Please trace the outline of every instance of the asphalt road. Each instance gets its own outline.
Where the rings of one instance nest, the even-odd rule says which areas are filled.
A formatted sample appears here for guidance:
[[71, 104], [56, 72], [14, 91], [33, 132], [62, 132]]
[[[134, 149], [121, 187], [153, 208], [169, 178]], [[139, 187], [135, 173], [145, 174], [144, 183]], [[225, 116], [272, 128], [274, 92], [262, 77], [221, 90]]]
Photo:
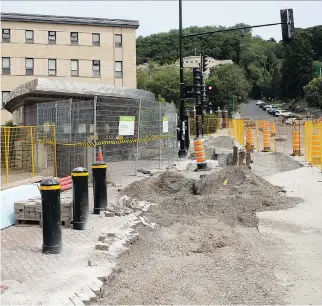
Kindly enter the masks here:
[[267, 112], [260, 108], [255, 104], [256, 102], [254, 99], [247, 104], [241, 104], [240, 107], [240, 116], [243, 118], [248, 118], [251, 120], [264, 120], [275, 119], [275, 117], [268, 114]]
[[[249, 103], [240, 105], [239, 112], [241, 118], [246, 118], [250, 120], [268, 120], [275, 123], [276, 133], [276, 138], [271, 136], [271, 143], [270, 147], [272, 152], [279, 152], [289, 154], [293, 153], [292, 132], [292, 126], [284, 123], [284, 124], [277, 120], [277, 117], [272, 116], [262, 109], [256, 105], [256, 101], [252, 99]], [[260, 151], [263, 150], [263, 135], [260, 131], [257, 133], [255, 133], [255, 145], [256, 149]], [[304, 133], [304, 126], [302, 123], [300, 130], [300, 149], [303, 156], [304, 153], [305, 144]], [[285, 141], [281, 141], [280, 137], [286, 140]]]

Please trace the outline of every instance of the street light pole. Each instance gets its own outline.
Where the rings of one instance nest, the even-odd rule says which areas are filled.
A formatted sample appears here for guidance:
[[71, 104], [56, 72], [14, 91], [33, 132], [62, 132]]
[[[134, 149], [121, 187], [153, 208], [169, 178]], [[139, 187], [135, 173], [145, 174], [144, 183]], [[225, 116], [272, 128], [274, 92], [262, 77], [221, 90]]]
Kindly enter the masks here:
[[182, 28], [182, 0], [179, 0], [179, 43], [180, 65], [180, 134], [179, 132], [180, 138], [180, 148], [178, 154], [179, 158], [184, 158], [187, 156], [187, 152], [185, 144], [185, 115], [184, 94], [184, 77], [183, 64], [182, 43], [182, 35], [183, 37]]

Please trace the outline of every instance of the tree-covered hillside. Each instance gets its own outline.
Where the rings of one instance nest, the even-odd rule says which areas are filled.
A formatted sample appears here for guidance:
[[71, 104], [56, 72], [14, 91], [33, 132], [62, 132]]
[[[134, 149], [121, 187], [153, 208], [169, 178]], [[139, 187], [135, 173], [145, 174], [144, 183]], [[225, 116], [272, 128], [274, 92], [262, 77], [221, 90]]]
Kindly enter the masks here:
[[[234, 81], [246, 79], [249, 85], [236, 84], [237, 88], [242, 88], [242, 92], [238, 95], [245, 97], [245, 89], [249, 89], [248, 95], [255, 99], [264, 98], [297, 99], [305, 97], [304, 87], [314, 78], [319, 76], [322, 65], [322, 25], [307, 29], [296, 29], [295, 39], [290, 43], [277, 42], [273, 39], [265, 40], [257, 36], [252, 36], [252, 30], [240, 30], [231, 32], [215, 34], [207, 37], [189, 38], [184, 38], [184, 56], [199, 55], [202, 42], [203, 53], [216, 59], [231, 59], [238, 68], [223, 69], [219, 67], [211, 72], [208, 82], [220, 82], [220, 88], [225, 91], [217, 94], [216, 104], [221, 104], [219, 100], [238, 93], [229, 91], [230, 87], [217, 78], [220, 74], [228, 83], [231, 72], [238, 73], [239, 77]], [[173, 102], [178, 102], [179, 82], [175, 76], [179, 76], [178, 67], [172, 65], [179, 59], [178, 30], [172, 30], [167, 33], [161, 33], [137, 38], [137, 64], [152, 63], [168, 67], [150, 70], [148, 76], [146, 72], [140, 72], [138, 84], [139, 88], [148, 89], [155, 92], [159, 96], [165, 99], [171, 98]], [[184, 34], [211, 31], [224, 28], [225, 27], [208, 26], [206, 27], [191, 27], [184, 29]], [[233, 28], [244, 26], [244, 24], [236, 24]], [[161, 81], [166, 86], [160, 86]], [[239, 75], [244, 73], [244, 78]]]

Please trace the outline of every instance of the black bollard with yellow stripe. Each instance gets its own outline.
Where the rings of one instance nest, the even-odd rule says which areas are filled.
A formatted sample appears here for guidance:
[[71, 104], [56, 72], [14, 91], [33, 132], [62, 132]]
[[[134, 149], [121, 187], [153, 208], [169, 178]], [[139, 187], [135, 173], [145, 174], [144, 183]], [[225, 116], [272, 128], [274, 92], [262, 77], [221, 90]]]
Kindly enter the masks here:
[[89, 203], [88, 190], [88, 169], [81, 167], [79, 167], [72, 170], [71, 174], [73, 183], [73, 229], [78, 230], [84, 230], [88, 217], [89, 212], [89, 208], [88, 201]]
[[106, 176], [107, 166], [104, 162], [100, 161], [99, 161], [92, 163], [93, 183], [94, 207], [94, 214], [100, 214], [101, 211], [105, 211], [107, 208], [107, 191]]
[[40, 188], [42, 204], [42, 222], [43, 240], [43, 244], [42, 249], [43, 253], [56, 254], [61, 253], [62, 249], [62, 240], [61, 217], [60, 195], [61, 189], [61, 185], [57, 180], [53, 179], [44, 179], [40, 184]]

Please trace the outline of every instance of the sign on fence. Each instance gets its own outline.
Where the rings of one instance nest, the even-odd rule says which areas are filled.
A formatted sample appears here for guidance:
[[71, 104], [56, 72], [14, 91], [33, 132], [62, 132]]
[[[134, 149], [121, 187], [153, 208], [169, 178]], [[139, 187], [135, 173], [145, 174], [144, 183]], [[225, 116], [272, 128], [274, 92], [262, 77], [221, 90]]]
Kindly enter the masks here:
[[119, 127], [119, 135], [122, 136], [133, 136], [135, 131], [135, 116], [120, 116]]
[[168, 133], [168, 120], [167, 116], [163, 116], [163, 133]]

